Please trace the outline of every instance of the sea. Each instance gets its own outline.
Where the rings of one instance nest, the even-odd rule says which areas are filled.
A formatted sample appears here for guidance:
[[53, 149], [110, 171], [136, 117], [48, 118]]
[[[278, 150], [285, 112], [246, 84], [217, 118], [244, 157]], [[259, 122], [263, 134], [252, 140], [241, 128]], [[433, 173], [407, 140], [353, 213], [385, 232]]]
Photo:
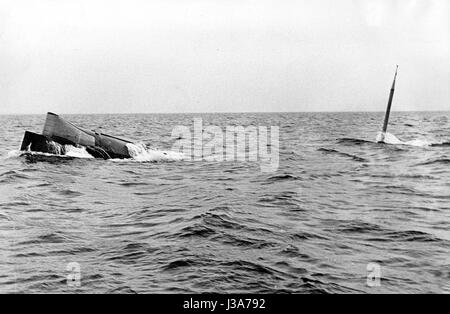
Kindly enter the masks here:
[[[19, 150], [25, 130], [41, 133], [46, 115], [0, 115], [0, 293], [450, 293], [450, 112], [393, 112], [384, 145], [376, 141], [384, 117], [384, 113], [243, 113], [63, 115], [65, 119], [81, 127], [131, 139], [146, 149], [136, 150], [132, 159], [120, 160], [93, 159], [82, 147], [67, 147], [67, 156], [32, 153], [25, 154]], [[203, 126], [216, 126], [223, 130], [230, 126], [278, 128], [277, 165], [264, 171], [258, 159], [217, 160], [191, 157], [176, 148], [177, 137], [172, 135], [177, 125], [192, 129], [196, 120], [201, 119]]]

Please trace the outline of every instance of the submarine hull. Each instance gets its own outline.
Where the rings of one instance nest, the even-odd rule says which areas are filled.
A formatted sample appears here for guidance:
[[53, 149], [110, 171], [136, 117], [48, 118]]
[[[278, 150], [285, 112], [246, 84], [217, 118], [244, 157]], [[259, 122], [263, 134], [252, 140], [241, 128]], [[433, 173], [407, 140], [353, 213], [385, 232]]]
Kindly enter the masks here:
[[65, 145], [72, 145], [78, 147], [85, 147], [88, 152], [95, 158], [108, 159], [114, 158], [121, 159], [131, 158], [127, 145], [133, 142], [126, 140], [102, 133], [83, 129], [76, 126], [53, 113], [48, 113], [42, 135], [32, 132], [26, 131], [21, 146], [21, 151], [33, 151], [61, 155], [65, 154]]
[[21, 151], [29, 151], [46, 153], [60, 155], [65, 155], [65, 150], [64, 146], [54, 142], [47, 136], [35, 133], [29, 131], [25, 131], [25, 134], [22, 143], [21, 147]]

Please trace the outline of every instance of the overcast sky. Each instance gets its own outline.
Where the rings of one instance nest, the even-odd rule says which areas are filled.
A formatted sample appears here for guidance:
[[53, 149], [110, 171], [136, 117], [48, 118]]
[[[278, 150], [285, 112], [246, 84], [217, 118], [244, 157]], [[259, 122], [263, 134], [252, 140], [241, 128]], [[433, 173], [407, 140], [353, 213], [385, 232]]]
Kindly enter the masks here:
[[400, 65], [397, 89], [394, 101], [394, 110], [450, 110], [449, 73], [450, 5], [448, 0], [309, 0], [300, 1], [278, 0], [156, 0], [152, 1], [48, 0], [31, 1], [13, 0], [0, 0], [0, 113], [100, 113], [191, 112], [288, 111], [384, 111], [396, 63]]

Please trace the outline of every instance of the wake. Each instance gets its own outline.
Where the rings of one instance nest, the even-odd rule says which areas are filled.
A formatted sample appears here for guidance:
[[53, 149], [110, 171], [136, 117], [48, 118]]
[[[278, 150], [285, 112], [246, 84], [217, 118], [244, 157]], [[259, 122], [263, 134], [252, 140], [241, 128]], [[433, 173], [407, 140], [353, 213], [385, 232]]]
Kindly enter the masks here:
[[383, 137], [383, 133], [379, 131], [376, 138], [376, 142], [383, 142], [387, 144], [396, 145], [404, 145], [418, 147], [429, 147], [446, 146], [450, 146], [450, 143], [446, 142], [433, 142], [426, 139], [415, 139], [410, 141], [406, 141], [406, 142], [399, 139], [394, 135], [388, 132], [384, 133], [384, 140]]
[[[169, 151], [165, 151], [149, 148], [144, 144], [130, 144], [132, 143], [126, 145], [132, 158], [126, 159], [108, 159], [112, 161], [129, 162], [145, 162], [176, 161], [180, 161], [188, 159], [185, 155], [179, 152]], [[62, 145], [55, 143], [58, 147], [55, 147], [55, 153], [47, 153], [30, 151], [12, 150], [1, 156], [0, 160], [3, 160], [19, 158], [25, 155], [30, 156], [36, 156], [64, 158], [73, 159], [73, 158], [84, 159], [95, 159], [86, 149], [84, 146], [76, 147], [72, 145]]]
[[171, 151], [164, 151], [147, 147], [145, 144], [134, 144], [130, 143], [126, 145], [132, 158], [130, 159], [122, 159], [119, 161], [124, 161], [147, 162], [170, 161], [179, 161], [186, 160], [187, 156], [179, 152]]

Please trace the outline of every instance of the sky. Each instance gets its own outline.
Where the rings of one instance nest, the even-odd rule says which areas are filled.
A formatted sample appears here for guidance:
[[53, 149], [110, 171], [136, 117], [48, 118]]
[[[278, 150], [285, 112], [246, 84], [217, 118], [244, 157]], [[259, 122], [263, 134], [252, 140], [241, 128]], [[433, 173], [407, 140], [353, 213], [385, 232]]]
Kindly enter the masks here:
[[0, 114], [62, 113], [162, 113], [185, 112], [287, 112], [310, 111], [384, 111], [396, 64], [400, 64], [393, 110], [450, 110], [450, 62], [449, 58], [450, 36], [450, 0], [225, 0], [128, 0], [124, 1], [82, 0], [0, 0]]

